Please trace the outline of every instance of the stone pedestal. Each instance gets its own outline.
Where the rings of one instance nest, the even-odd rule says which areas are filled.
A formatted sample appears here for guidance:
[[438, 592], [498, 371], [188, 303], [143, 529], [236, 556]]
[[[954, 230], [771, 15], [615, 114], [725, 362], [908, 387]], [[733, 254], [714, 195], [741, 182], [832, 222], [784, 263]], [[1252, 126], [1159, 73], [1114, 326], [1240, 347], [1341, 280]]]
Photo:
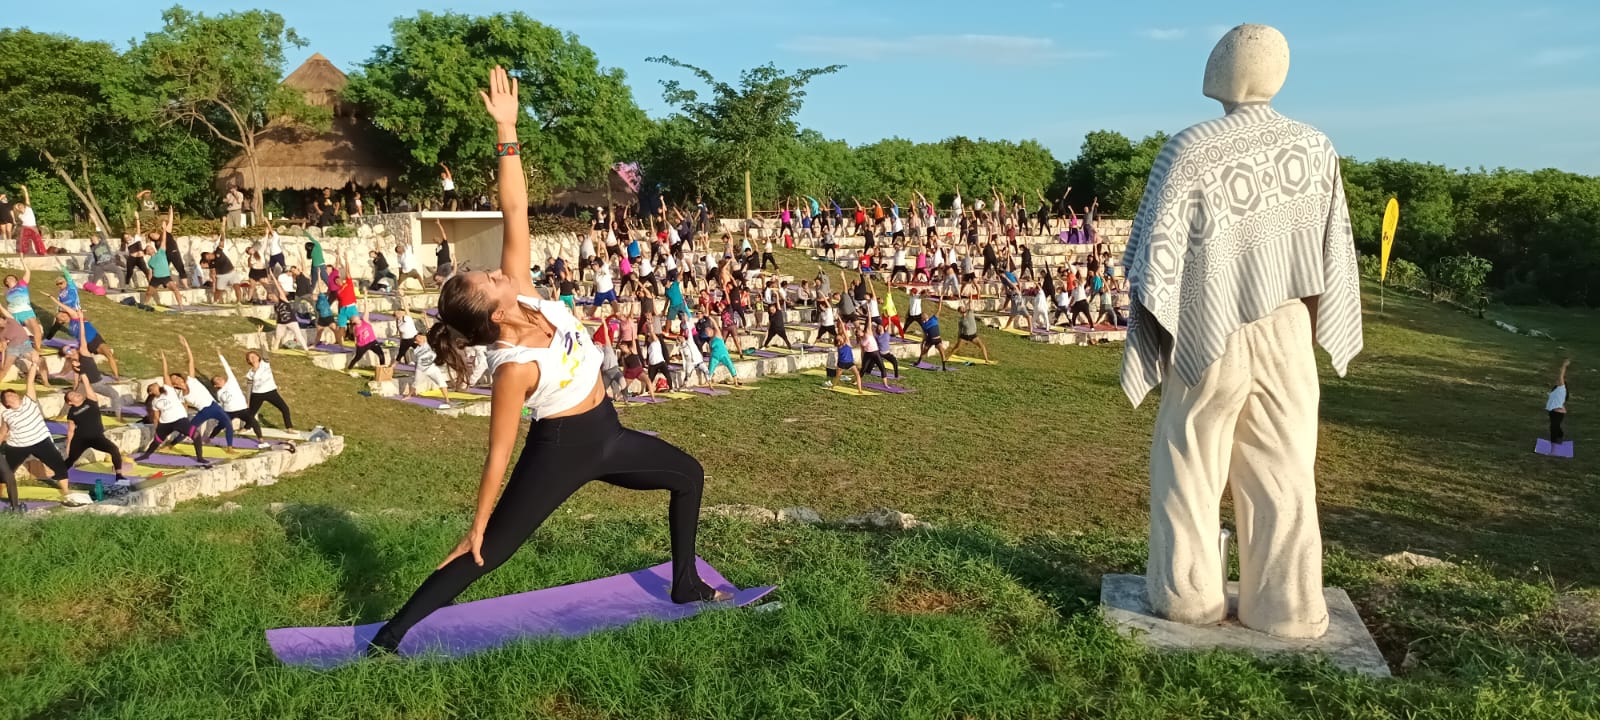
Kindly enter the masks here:
[[[1135, 638], [1152, 649], [1176, 651], [1198, 651], [1219, 650], [1244, 652], [1260, 657], [1295, 655], [1321, 655], [1334, 665], [1351, 672], [1376, 677], [1390, 677], [1388, 665], [1344, 590], [1324, 588], [1329, 614], [1329, 630], [1323, 637], [1313, 640], [1300, 640], [1281, 638], [1246, 628], [1233, 620], [1211, 625], [1188, 625], [1165, 620], [1152, 614], [1145, 600], [1145, 577], [1138, 575], [1103, 575], [1101, 598], [1102, 612], [1121, 634]], [[1233, 618], [1237, 602], [1237, 583], [1229, 582], [1227, 588], [1229, 618]]]

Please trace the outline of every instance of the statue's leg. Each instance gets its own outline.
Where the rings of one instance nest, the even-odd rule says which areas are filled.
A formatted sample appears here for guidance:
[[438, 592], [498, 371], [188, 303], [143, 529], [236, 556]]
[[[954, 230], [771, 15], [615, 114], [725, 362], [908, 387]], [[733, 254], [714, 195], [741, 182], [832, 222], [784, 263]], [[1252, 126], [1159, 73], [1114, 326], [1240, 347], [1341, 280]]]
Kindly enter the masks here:
[[1248, 627], [1282, 637], [1315, 638], [1326, 632], [1328, 617], [1323, 593], [1320, 532], [1315, 501], [1314, 463], [1316, 449], [1319, 387], [1309, 315], [1304, 305], [1296, 300], [1239, 332], [1248, 337], [1253, 357], [1253, 386], [1237, 425], [1230, 478], [1234, 500], [1240, 560], [1238, 620]]
[[1218, 548], [1220, 500], [1229, 472], [1235, 423], [1250, 386], [1248, 355], [1237, 350], [1231, 337], [1223, 355], [1203, 372], [1198, 383], [1190, 387], [1170, 368], [1164, 382], [1151, 450], [1151, 525], [1147, 571], [1147, 599], [1155, 615], [1179, 622], [1194, 624], [1212, 623], [1225, 619], [1226, 607], [1221, 560]]

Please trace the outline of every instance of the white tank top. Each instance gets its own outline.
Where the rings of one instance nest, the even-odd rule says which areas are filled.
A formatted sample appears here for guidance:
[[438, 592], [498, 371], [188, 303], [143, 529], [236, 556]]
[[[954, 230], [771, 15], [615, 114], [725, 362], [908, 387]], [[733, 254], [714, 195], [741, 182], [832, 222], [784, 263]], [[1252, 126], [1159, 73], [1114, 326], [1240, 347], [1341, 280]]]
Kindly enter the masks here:
[[539, 383], [524, 403], [536, 420], [563, 412], [577, 405], [589, 396], [599, 377], [601, 357], [584, 328], [562, 303], [518, 296], [519, 303], [540, 313], [555, 328], [550, 347], [534, 348], [498, 343], [487, 350], [488, 371], [491, 377], [503, 363], [538, 363], [540, 371]]

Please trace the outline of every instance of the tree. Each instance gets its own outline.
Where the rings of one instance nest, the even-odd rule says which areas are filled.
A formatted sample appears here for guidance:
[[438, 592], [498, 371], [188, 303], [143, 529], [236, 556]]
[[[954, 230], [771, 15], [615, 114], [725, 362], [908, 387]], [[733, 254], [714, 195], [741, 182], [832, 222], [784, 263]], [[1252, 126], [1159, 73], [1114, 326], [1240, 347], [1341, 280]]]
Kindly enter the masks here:
[[1087, 206], [1097, 197], [1103, 214], [1131, 215], [1136, 212], [1155, 159], [1169, 138], [1161, 132], [1145, 138], [1136, 144], [1117, 132], [1100, 130], [1088, 133], [1076, 158], [1065, 169], [1065, 183], [1075, 190], [1070, 201], [1075, 206]]
[[117, 119], [109, 107], [110, 85], [124, 66], [121, 57], [109, 44], [81, 40], [67, 36], [9, 29], [0, 31], [0, 108], [0, 145], [11, 152], [35, 153], [48, 171], [56, 176], [83, 208], [93, 223], [109, 232], [111, 227], [98, 200], [90, 176], [96, 148], [107, 144], [117, 129]]
[[745, 174], [748, 193], [749, 175], [756, 167], [768, 168], [775, 166], [764, 161], [775, 158], [781, 149], [790, 145], [800, 130], [793, 119], [802, 107], [806, 85], [816, 77], [837, 72], [845, 67], [841, 65], [802, 69], [791, 73], [780, 70], [770, 63], [743, 71], [737, 86], [720, 81], [706, 70], [667, 56], [657, 56], [646, 60], [690, 71], [710, 89], [710, 100], [702, 100], [698, 91], [684, 87], [678, 80], [662, 81], [664, 101], [678, 109], [700, 136], [709, 140], [715, 165], [724, 177], [728, 174]]
[[245, 155], [255, 208], [263, 207], [256, 143], [271, 120], [284, 117], [316, 127], [325, 127], [330, 118], [329, 109], [309, 106], [299, 92], [282, 86], [286, 47], [304, 47], [306, 43], [276, 12], [253, 10], [209, 16], [176, 6], [163, 12], [163, 29], [149, 34], [130, 54], [143, 72], [130, 78], [121, 91], [120, 106], [136, 117], [155, 117], [165, 124], [180, 124], [191, 129], [197, 128]]
[[434, 180], [444, 162], [464, 188], [486, 187], [495, 166], [495, 134], [478, 95], [485, 76], [497, 63], [518, 79], [525, 113], [518, 127], [524, 154], [535, 172], [530, 182], [548, 187], [604, 178], [614, 162], [635, 155], [650, 133], [649, 120], [635, 103], [621, 69], [599, 67], [597, 57], [572, 34], [565, 34], [518, 12], [477, 17], [460, 14], [421, 12], [415, 18], [400, 18], [391, 23], [392, 43], [377, 48], [371, 58], [351, 77], [346, 96], [365, 108], [374, 123], [407, 152], [406, 181], [417, 187]]

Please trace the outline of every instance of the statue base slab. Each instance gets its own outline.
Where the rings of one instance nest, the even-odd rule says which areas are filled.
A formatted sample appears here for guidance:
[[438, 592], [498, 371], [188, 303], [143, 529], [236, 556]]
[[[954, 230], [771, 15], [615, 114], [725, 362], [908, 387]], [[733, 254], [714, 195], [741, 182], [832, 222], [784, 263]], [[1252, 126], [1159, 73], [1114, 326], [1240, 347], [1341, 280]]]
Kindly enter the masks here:
[[1114, 574], [1102, 577], [1101, 603], [1104, 616], [1122, 634], [1136, 639], [1152, 649], [1174, 651], [1199, 651], [1218, 650], [1243, 652], [1260, 657], [1282, 657], [1288, 655], [1322, 655], [1333, 665], [1354, 673], [1378, 677], [1389, 677], [1391, 673], [1386, 662], [1347, 594], [1341, 589], [1325, 587], [1324, 592], [1329, 613], [1329, 629], [1323, 637], [1311, 640], [1281, 638], [1244, 627], [1233, 619], [1237, 601], [1237, 583], [1231, 582], [1226, 586], [1230, 620], [1210, 625], [1188, 625], [1163, 619], [1152, 614], [1145, 597], [1145, 577], [1140, 575]]

